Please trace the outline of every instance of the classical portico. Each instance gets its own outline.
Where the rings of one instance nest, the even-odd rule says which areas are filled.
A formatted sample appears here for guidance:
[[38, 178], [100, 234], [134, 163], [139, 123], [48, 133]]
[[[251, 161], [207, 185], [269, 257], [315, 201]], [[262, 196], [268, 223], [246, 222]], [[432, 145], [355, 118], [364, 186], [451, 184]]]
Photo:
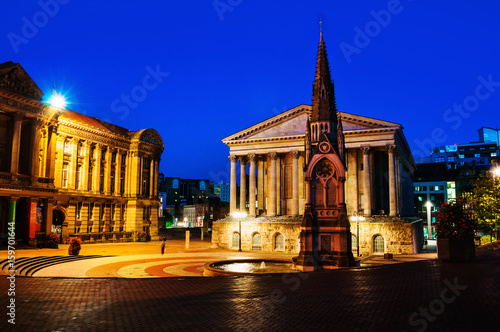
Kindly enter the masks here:
[[[311, 113], [311, 105], [300, 105], [222, 140], [230, 147], [231, 173], [231, 181], [230, 212], [245, 210], [249, 216], [295, 216], [303, 214], [306, 196], [303, 170], [305, 154], [304, 144], [306, 123]], [[360, 212], [369, 217], [375, 215], [399, 216], [412, 215], [412, 184], [410, 176], [416, 168], [400, 124], [339, 112], [342, 120], [344, 137], [347, 169], [345, 187], [347, 211], [349, 215]], [[239, 202], [236, 201], [237, 180], [236, 178], [238, 163], [240, 168], [240, 193]]]

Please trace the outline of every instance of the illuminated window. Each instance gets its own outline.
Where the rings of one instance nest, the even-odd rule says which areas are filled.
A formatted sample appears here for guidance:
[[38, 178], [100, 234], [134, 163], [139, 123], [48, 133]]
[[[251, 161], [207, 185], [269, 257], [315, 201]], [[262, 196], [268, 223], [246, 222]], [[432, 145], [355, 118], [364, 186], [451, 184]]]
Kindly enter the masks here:
[[238, 232], [234, 232], [232, 235], [232, 248], [239, 248], [239, 241], [240, 237]]
[[83, 203], [82, 202], [78, 202], [76, 206], [76, 217], [77, 219], [81, 219], [81, 211]]
[[171, 186], [175, 189], [178, 189], [179, 187], [179, 183], [178, 179], [174, 179], [173, 181], [173, 185]]
[[104, 218], [105, 206], [105, 204], [101, 204], [100, 206], [99, 213], [99, 220], [101, 220], [101, 222]]
[[62, 186], [63, 188], [67, 188], [68, 172], [68, 165], [66, 162], [64, 165], [63, 163], [62, 178]]
[[80, 189], [81, 170], [81, 166], [79, 165], [77, 165], [75, 177], [75, 189]]
[[205, 189], [206, 187], [205, 182], [204, 181], [200, 181], [200, 190], [202, 191], [207, 189]]
[[258, 233], [255, 233], [252, 238], [252, 250], [262, 250], [261, 237], [262, 236]]
[[65, 140], [64, 142], [63, 149], [64, 154], [70, 154], [70, 142], [69, 140]]
[[358, 242], [357, 237], [355, 235], [351, 234], [351, 247], [353, 252], [357, 254], [357, 250]]
[[284, 249], [284, 236], [282, 234], [278, 233], [275, 237], [275, 241], [274, 250], [279, 251], [285, 250]]
[[378, 235], [374, 238], [373, 243], [373, 252], [376, 253], [384, 253], [384, 246], [385, 248], [384, 242], [385, 244], [384, 238], [380, 235]]

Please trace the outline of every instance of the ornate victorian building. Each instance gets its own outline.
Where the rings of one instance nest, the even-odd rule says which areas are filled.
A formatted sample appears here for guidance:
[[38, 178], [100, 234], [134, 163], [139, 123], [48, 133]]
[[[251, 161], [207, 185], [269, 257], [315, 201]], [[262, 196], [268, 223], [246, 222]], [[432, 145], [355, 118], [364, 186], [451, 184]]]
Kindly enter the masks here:
[[[300, 244], [300, 226], [305, 210], [307, 198], [307, 165], [312, 151], [308, 151], [311, 142], [316, 144], [325, 132], [334, 136], [338, 129], [330, 127], [337, 121], [326, 121], [323, 108], [313, 109], [326, 97], [329, 104], [335, 106], [335, 97], [332, 83], [331, 92], [322, 81], [330, 79], [324, 42], [321, 37], [316, 68], [317, 75], [313, 95], [313, 106], [300, 105], [221, 140], [230, 148], [231, 173], [230, 194], [230, 213], [240, 210], [248, 211], [248, 216], [242, 224], [242, 240], [244, 249], [251, 250], [298, 252]], [[367, 255], [376, 252], [414, 252], [419, 250], [421, 233], [417, 224], [404, 217], [413, 216], [413, 189], [411, 176], [415, 170], [415, 164], [400, 124], [342, 112], [332, 112], [339, 122], [338, 134], [343, 135], [344, 147], [336, 147], [347, 170], [345, 176], [345, 198], [347, 217], [364, 215], [365, 219], [360, 226], [360, 252]], [[234, 218], [229, 217], [214, 224], [213, 247], [234, 248], [240, 236]], [[354, 222], [351, 227], [353, 249], [358, 247], [357, 227]], [[240, 198], [237, 202], [236, 167], [240, 168]]]
[[32, 243], [44, 241], [47, 234], [54, 232], [60, 234], [65, 243], [71, 235], [76, 235], [89, 242], [123, 241], [136, 239], [138, 232], [145, 231], [154, 239], [158, 237], [158, 180], [160, 156], [163, 150], [163, 143], [159, 134], [153, 129], [131, 131], [97, 119], [65, 109], [56, 109], [41, 102], [43, 93], [19, 64], [8, 62], [0, 65], [0, 210], [2, 243], [6, 240], [8, 224], [15, 221], [17, 239]]

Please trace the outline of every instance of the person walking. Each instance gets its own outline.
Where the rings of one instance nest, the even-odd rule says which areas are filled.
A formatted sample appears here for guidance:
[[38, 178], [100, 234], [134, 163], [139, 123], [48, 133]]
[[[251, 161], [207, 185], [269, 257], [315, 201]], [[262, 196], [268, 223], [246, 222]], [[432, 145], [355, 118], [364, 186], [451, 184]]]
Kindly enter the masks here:
[[161, 244], [161, 254], [163, 255], [165, 251], [166, 242], [166, 238], [165, 236]]

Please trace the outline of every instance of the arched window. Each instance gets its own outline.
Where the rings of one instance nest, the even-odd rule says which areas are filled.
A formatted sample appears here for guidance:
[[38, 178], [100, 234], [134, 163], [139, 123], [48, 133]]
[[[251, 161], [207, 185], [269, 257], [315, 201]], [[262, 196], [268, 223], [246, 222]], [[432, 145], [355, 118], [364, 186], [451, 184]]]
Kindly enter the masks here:
[[239, 248], [239, 242], [240, 236], [238, 232], [234, 232], [232, 235], [232, 248]]
[[373, 243], [373, 252], [376, 253], [384, 253], [385, 249], [385, 242], [384, 238], [380, 235], [378, 235], [374, 238]]
[[204, 181], [200, 181], [199, 187], [200, 185], [200, 190], [202, 191], [206, 190], [205, 182]]
[[178, 189], [179, 187], [179, 183], [178, 179], [174, 179], [173, 182], [172, 186], [174, 189]]
[[358, 254], [357, 252], [358, 240], [356, 236], [352, 234], [351, 235], [351, 246], [353, 254], [354, 255], [356, 256]]
[[255, 233], [252, 237], [252, 250], [262, 250], [262, 248], [261, 235], [259, 233]]
[[282, 251], [285, 249], [284, 246], [284, 237], [282, 234], [278, 233], [275, 237], [274, 250], [278, 251]]

